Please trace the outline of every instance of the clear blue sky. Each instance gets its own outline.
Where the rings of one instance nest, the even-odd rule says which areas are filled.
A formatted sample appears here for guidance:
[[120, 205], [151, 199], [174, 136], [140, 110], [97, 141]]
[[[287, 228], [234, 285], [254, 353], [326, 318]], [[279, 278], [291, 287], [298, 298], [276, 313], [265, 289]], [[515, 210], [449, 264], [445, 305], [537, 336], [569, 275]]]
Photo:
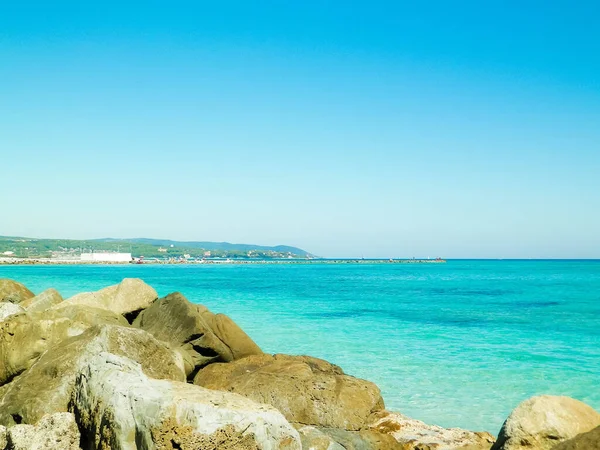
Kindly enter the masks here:
[[262, 1], [202, 2], [1, 2], [0, 12], [0, 235], [85, 238], [102, 237], [145, 237], [295, 245], [324, 256], [445, 257], [600, 257], [600, 3], [593, 1], [416, 2], [380, 1]]

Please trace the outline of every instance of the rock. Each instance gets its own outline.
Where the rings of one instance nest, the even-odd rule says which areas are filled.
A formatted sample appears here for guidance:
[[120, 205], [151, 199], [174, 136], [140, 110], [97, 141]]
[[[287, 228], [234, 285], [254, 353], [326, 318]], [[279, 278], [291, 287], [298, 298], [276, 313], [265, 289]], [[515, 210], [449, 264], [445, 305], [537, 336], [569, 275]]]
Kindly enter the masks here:
[[67, 339], [45, 352], [33, 366], [2, 389], [3, 395], [0, 401], [0, 424], [9, 425], [16, 423], [34, 423], [47, 414], [67, 411], [68, 402], [77, 376], [90, 359], [102, 352], [109, 352], [119, 355], [124, 355], [141, 364], [143, 372], [151, 377], [181, 381], [185, 380], [181, 356], [166, 345], [142, 330], [112, 325], [94, 326], [78, 336]]
[[51, 288], [44, 291], [40, 294], [36, 296], [26, 300], [20, 303], [20, 307], [21, 306], [30, 312], [42, 312], [47, 310], [54, 306], [63, 302], [63, 298], [57, 290]]
[[71, 407], [77, 418], [82, 432], [82, 442], [85, 449], [133, 450], [138, 448], [157, 449], [177, 448], [182, 450], [215, 449], [231, 450], [238, 449], [275, 449], [301, 450], [299, 435], [278, 411], [266, 405], [260, 405], [235, 394], [212, 391], [185, 383], [149, 379], [142, 371], [139, 365], [128, 359], [107, 353], [101, 353], [89, 362], [77, 379], [77, 384], [72, 396]]
[[158, 296], [155, 290], [140, 279], [126, 278], [119, 284], [107, 287], [98, 291], [82, 293], [76, 295], [55, 306], [54, 308], [61, 308], [70, 305], [85, 305], [109, 310], [118, 314], [125, 315], [130, 324], [140, 311], [149, 306]]
[[392, 436], [371, 430], [351, 431], [327, 428], [318, 428], [311, 426], [300, 426], [298, 430], [300, 434], [303, 448], [314, 450], [405, 450]]
[[8, 429], [7, 438], [7, 444], [9, 449], [14, 450], [79, 450], [80, 436], [78, 428], [72, 413], [58, 413], [45, 416], [35, 425], [16, 425]]
[[67, 338], [81, 334], [90, 327], [99, 324], [107, 324], [128, 325], [126, 320], [122, 317], [109, 311], [80, 305], [71, 305], [59, 310], [50, 310], [38, 313], [14, 315], [0, 323], [0, 385], [6, 383], [33, 365], [43, 352]]
[[199, 369], [213, 362], [222, 361], [226, 362], [249, 355], [262, 353], [259, 347], [228, 317], [220, 314], [214, 315], [205, 306], [192, 304], [181, 293], [173, 293], [153, 303], [133, 321], [133, 326], [143, 329], [154, 335], [157, 339], [166, 341], [180, 348], [185, 357], [187, 374], [191, 379]]
[[503, 425], [496, 442], [491, 450], [514, 450], [529, 449], [550, 450], [561, 442], [572, 438], [581, 433], [587, 432], [600, 425], [600, 414], [592, 408], [584, 403], [568, 397], [543, 395], [528, 399], [517, 406], [511, 413]]
[[493, 436], [486, 432], [474, 432], [456, 428], [443, 428], [438, 426], [425, 424], [424, 422], [410, 418], [395, 412], [381, 411], [372, 415], [368, 428], [375, 431], [392, 436], [401, 444], [403, 450], [424, 450], [428, 449], [445, 450], [461, 449], [480, 450], [489, 450], [495, 440]]
[[345, 447], [341, 446], [338, 442], [334, 441], [332, 437], [324, 433], [314, 426], [304, 425], [297, 425], [297, 429], [300, 435], [302, 446], [303, 449], [318, 450], [346, 450]]
[[596, 450], [600, 449], [600, 427], [597, 427], [592, 430], [586, 433], [580, 434], [573, 438], [563, 442], [551, 450]]
[[22, 284], [12, 280], [8, 279], [0, 279], [0, 302], [7, 302], [14, 303], [18, 304], [27, 299], [31, 298], [36, 295], [28, 289]]
[[7, 445], [7, 431], [6, 427], [0, 425], [0, 450], [2, 450], [6, 449]]
[[288, 421], [329, 428], [338, 428], [348, 430], [360, 430], [372, 412], [383, 409], [383, 401], [379, 390], [376, 385], [370, 382], [345, 375], [341, 368], [322, 360], [306, 356], [271, 355], [263, 354], [250, 356], [233, 362], [212, 364], [200, 370], [195, 378], [194, 383], [208, 388], [238, 393], [258, 402], [272, 405], [284, 414]]
[[23, 314], [26, 312], [20, 305], [8, 302], [0, 302], [0, 322], [4, 321], [9, 317], [19, 314]]

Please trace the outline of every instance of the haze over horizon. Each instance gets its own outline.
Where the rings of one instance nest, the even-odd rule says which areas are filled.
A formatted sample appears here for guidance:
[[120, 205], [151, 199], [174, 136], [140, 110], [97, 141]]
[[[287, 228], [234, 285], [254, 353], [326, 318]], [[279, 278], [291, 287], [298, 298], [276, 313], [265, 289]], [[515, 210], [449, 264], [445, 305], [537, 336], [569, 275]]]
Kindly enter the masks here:
[[99, 2], [23, 2], [0, 5], [0, 148], [2, 181], [0, 235], [73, 239], [149, 237], [186, 241], [221, 241], [265, 245], [290, 245], [327, 257], [564, 258], [600, 258], [600, 32], [595, 22], [600, 15], [600, 4], [593, 2], [507, 2], [491, 5], [434, 1], [428, 3], [309, 1], [298, 4], [279, 2]]

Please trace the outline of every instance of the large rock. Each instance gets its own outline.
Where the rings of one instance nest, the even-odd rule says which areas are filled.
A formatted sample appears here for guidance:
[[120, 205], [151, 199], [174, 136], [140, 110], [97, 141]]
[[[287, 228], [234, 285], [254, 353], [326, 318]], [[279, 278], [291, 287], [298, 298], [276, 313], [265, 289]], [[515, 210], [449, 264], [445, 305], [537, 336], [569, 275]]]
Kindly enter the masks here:
[[258, 402], [270, 404], [280, 410], [289, 421], [316, 426], [349, 430], [360, 430], [365, 424], [367, 419], [372, 412], [383, 409], [383, 401], [379, 390], [376, 385], [370, 382], [345, 375], [341, 368], [322, 360], [306, 356], [273, 355], [264, 354], [250, 356], [234, 362], [212, 364], [199, 371], [193, 383], [209, 388], [238, 393]]
[[600, 427], [597, 427], [592, 430], [586, 433], [580, 434], [573, 438], [563, 442], [557, 446], [552, 449], [555, 450], [596, 450], [600, 449]]
[[26, 312], [20, 305], [8, 302], [0, 302], [0, 322], [4, 321], [11, 316], [22, 314]]
[[[56, 414], [44, 416], [36, 425], [16, 425], [8, 429], [7, 436], [7, 445], [10, 450], [79, 450], [80, 436], [78, 428], [72, 413], [58, 413]], [[0, 449], [5, 448], [0, 445]]]
[[584, 403], [568, 397], [544, 395], [530, 398], [518, 405], [511, 413], [503, 425], [496, 442], [491, 450], [521, 450], [534, 448], [541, 450], [550, 450], [561, 442], [572, 438], [581, 433], [587, 432], [600, 425], [600, 414], [592, 408]]
[[80, 425], [84, 450], [108, 449], [119, 450], [178, 448], [182, 450], [219, 449], [225, 450], [244, 449], [300, 450], [301, 446], [298, 433], [278, 411], [265, 405], [260, 405], [240, 396], [205, 389], [185, 383], [153, 380], [144, 375], [139, 365], [125, 358], [103, 352], [91, 361], [78, 377], [71, 405]]
[[140, 279], [126, 278], [119, 284], [110, 286], [95, 292], [80, 293], [55, 306], [54, 308], [61, 308], [70, 305], [85, 305], [109, 310], [118, 314], [126, 316], [130, 322], [136, 317], [139, 312], [150, 305], [150, 304], [159, 297], [155, 290]]
[[0, 385], [4, 384], [32, 366], [35, 361], [48, 349], [66, 339], [80, 334], [92, 326], [99, 324], [105, 324], [128, 325], [127, 321], [121, 316], [106, 310], [78, 305], [72, 305], [58, 310], [51, 310], [40, 313], [33, 313], [14, 315], [0, 323]]
[[227, 316], [220, 314], [215, 315], [204, 306], [192, 304], [181, 293], [173, 293], [156, 301], [148, 308], [140, 313], [132, 325], [149, 332], [159, 339], [180, 347], [186, 360], [186, 371], [191, 380], [199, 369], [213, 362], [222, 361], [226, 362], [256, 354], [262, 354], [260, 348]]
[[28, 311], [31, 312], [42, 312], [54, 306], [63, 302], [63, 298], [57, 290], [51, 288], [44, 291], [40, 294], [36, 296], [23, 301], [19, 304]]
[[80, 335], [66, 340], [45, 352], [33, 366], [1, 390], [3, 394], [0, 404], [0, 424], [9, 425], [16, 423], [36, 423], [44, 415], [59, 412], [65, 412], [78, 374], [94, 356], [102, 352], [109, 352], [119, 355], [124, 355], [141, 364], [142, 370], [150, 377], [181, 381], [185, 380], [181, 356], [166, 345], [142, 330], [112, 325], [104, 325], [91, 328]]
[[0, 425], [0, 450], [4, 450], [7, 446], [7, 431], [6, 427]]
[[486, 432], [474, 432], [456, 428], [443, 428], [438, 426], [425, 424], [424, 422], [410, 418], [398, 413], [387, 411], [380, 411], [372, 415], [368, 428], [394, 437], [397, 442], [401, 444], [403, 450], [418, 450], [425, 449], [448, 450], [460, 449], [479, 450], [489, 450], [495, 440], [493, 436]]
[[371, 430], [351, 431], [327, 428], [319, 428], [307, 425], [298, 427], [302, 443], [304, 449], [317, 450], [405, 450], [392, 436]]
[[36, 295], [28, 289], [22, 284], [18, 282], [8, 279], [0, 279], [0, 302], [20, 303], [25, 300], [31, 298]]

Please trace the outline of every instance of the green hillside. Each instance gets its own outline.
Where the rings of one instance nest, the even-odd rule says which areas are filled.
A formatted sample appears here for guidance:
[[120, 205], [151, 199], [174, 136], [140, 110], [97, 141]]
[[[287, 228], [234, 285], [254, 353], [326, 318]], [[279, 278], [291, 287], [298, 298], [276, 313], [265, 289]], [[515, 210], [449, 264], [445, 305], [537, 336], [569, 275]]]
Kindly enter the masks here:
[[195, 258], [209, 257], [236, 258], [305, 258], [313, 255], [301, 249], [288, 246], [276, 246], [272, 247], [246, 244], [234, 244], [223, 242], [186, 242], [143, 238], [125, 239], [114, 239], [110, 238], [87, 240], [44, 239], [0, 236], [0, 257], [6, 252], [12, 252], [11, 256], [29, 258], [39, 257], [76, 256], [83, 252], [98, 251], [111, 251], [132, 253], [133, 257], [160, 258], [176, 258], [188, 255]]

